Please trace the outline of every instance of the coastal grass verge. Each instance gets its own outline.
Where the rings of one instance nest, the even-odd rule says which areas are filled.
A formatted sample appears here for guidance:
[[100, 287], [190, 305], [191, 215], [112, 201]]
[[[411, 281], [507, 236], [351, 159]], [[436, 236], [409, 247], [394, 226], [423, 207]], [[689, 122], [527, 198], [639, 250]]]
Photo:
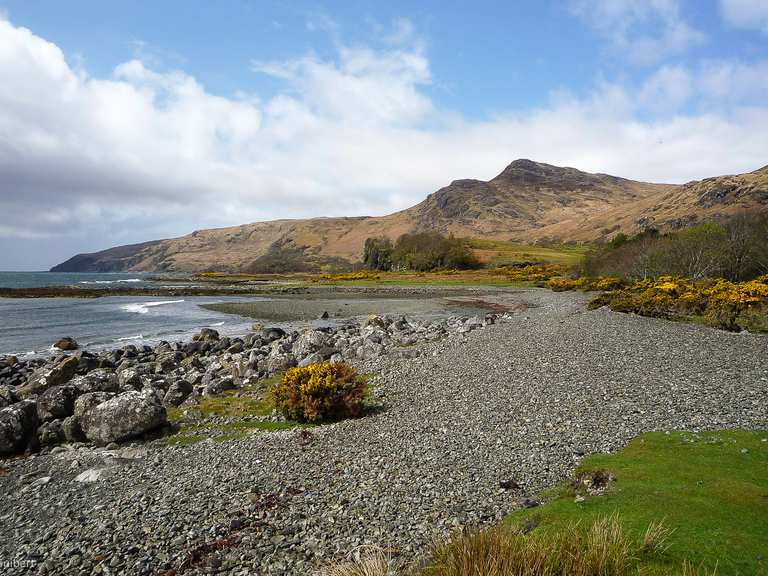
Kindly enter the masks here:
[[591, 456], [582, 461], [575, 474], [576, 480], [550, 491], [546, 505], [513, 513], [506, 521], [506, 525], [535, 527], [534, 532], [554, 534], [577, 522], [588, 526], [600, 518], [617, 515], [627, 535], [635, 540], [646, 538], [649, 527], [660, 522], [671, 531], [664, 546], [663, 554], [641, 554], [637, 559], [637, 573], [649, 575], [685, 574], [683, 566], [696, 567], [708, 574], [715, 571], [720, 576], [768, 573], [768, 431], [749, 431], [737, 430], [695, 433], [683, 432], [664, 433], [656, 432], [641, 435], [616, 454]]

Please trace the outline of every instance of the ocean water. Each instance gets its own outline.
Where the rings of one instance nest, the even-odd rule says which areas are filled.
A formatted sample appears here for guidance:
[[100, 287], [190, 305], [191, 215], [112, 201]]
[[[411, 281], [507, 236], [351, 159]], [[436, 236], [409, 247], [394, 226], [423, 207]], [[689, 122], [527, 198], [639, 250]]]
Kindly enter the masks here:
[[76, 273], [54, 272], [0, 272], [0, 288], [31, 288], [55, 286], [75, 285], [92, 288], [105, 287], [105, 288], [122, 286], [131, 287], [151, 286], [156, 284], [150, 280], [152, 275], [147, 273]]
[[[202, 327], [213, 327], [224, 335], [238, 335], [246, 332], [255, 320], [203, 309], [200, 304], [265, 300], [257, 297], [178, 297], [111, 296], [85, 299], [61, 298], [42, 298], [28, 299], [0, 298], [0, 355], [13, 354], [18, 356], [49, 353], [53, 343], [66, 335], [75, 338], [81, 346], [93, 350], [117, 347], [128, 344], [155, 344], [162, 340], [187, 340]], [[0, 272], [0, 287], [38, 287], [77, 284], [95, 287], [168, 285], [152, 283], [146, 274], [125, 273], [95, 274], [31, 272]]]

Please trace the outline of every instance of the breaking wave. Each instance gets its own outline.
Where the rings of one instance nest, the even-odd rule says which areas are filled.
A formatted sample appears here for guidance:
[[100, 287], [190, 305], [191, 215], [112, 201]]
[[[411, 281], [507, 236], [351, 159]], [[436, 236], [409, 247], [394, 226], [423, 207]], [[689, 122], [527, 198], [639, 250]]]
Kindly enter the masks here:
[[121, 309], [126, 312], [144, 314], [148, 312], [150, 308], [159, 306], [172, 304], [183, 303], [185, 300], [175, 300], [173, 301], [150, 302], [138, 303], [134, 303], [128, 304], [121, 306]]

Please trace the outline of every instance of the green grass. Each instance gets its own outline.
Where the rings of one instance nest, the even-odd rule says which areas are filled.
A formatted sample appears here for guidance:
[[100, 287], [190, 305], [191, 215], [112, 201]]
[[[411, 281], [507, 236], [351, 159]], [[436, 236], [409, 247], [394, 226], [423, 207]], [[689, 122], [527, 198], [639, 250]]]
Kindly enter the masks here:
[[598, 517], [617, 513], [628, 533], [641, 537], [651, 521], [663, 520], [666, 526], [675, 530], [669, 539], [670, 547], [663, 556], [643, 560], [641, 575], [677, 574], [684, 559], [711, 570], [716, 566], [718, 575], [768, 575], [768, 431], [725, 431], [701, 433], [649, 433], [636, 438], [623, 450], [613, 455], [596, 455], [583, 460], [578, 471], [605, 469], [616, 477], [604, 496], [586, 496], [583, 502], [575, 503], [573, 487], [563, 486], [549, 494], [553, 499], [541, 507], [513, 513], [506, 521], [515, 524], [535, 519], [540, 523], [536, 530], [555, 530], [575, 521], [590, 523]]
[[[259, 383], [259, 386], [267, 389], [262, 398], [246, 395], [234, 395], [243, 392], [253, 391], [254, 386], [248, 386], [235, 390], [227, 391], [217, 397], [200, 397], [197, 404], [167, 409], [168, 420], [178, 425], [179, 429], [177, 433], [167, 438], [165, 442], [166, 446], [189, 445], [211, 438], [218, 442], [243, 438], [253, 431], [271, 431], [286, 430], [307, 425], [291, 421], [250, 420], [245, 418], [270, 416], [274, 406], [269, 390], [279, 379], [281, 375], [277, 375]], [[224, 423], [211, 421], [212, 418], [227, 418], [231, 420]]]
[[577, 263], [591, 247], [585, 244], [573, 245], [534, 246], [512, 241], [476, 239], [469, 240], [469, 245], [482, 261], [488, 265], [495, 266], [525, 261], [567, 265], [569, 266]]

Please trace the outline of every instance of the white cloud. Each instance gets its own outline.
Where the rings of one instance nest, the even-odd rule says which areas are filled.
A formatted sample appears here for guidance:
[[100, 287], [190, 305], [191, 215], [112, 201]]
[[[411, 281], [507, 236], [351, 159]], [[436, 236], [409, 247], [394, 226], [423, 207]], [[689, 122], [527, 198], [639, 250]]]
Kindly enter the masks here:
[[691, 48], [700, 45], [706, 41], [706, 35], [689, 25], [681, 15], [679, 0], [571, 0], [572, 11], [611, 41], [613, 48], [619, 51], [630, 61], [639, 65], [653, 65], [668, 57], [683, 54]]
[[765, 0], [720, 0], [720, 5], [721, 11], [726, 22], [735, 27], [740, 28], [761, 30], [768, 33], [768, 2]]
[[765, 96], [768, 92], [768, 60], [751, 63], [728, 60], [707, 60], [694, 67], [674, 66], [663, 66], [644, 81], [638, 93], [638, 104], [647, 110], [662, 114], [677, 113], [690, 104], [712, 111], [725, 111], [736, 106], [765, 106]]
[[[768, 107], [754, 96], [756, 88], [742, 94], [727, 85], [760, 77], [761, 71], [735, 63], [714, 63], [694, 72], [670, 68], [648, 83], [645, 93], [614, 83], [600, 83], [589, 98], [561, 97], [548, 106], [475, 122], [438, 107], [424, 91], [432, 80], [428, 59], [418, 48], [341, 47], [333, 61], [308, 56], [285, 62], [255, 64], [256, 69], [284, 81], [285, 88], [267, 101], [254, 96], [224, 97], [212, 94], [194, 78], [182, 72], [159, 73], [138, 59], [117, 66], [110, 78], [95, 78], [70, 67], [59, 48], [26, 30], [0, 20], [0, 216], [0, 253], [10, 253], [7, 263], [46, 236], [57, 238], [34, 255], [42, 266], [70, 257], [71, 252], [186, 233], [197, 227], [227, 225], [282, 217], [381, 214], [410, 206], [455, 178], [491, 178], [513, 159], [521, 157], [646, 180], [682, 182], [719, 173], [745, 171], [764, 165], [768, 152]], [[667, 98], [671, 110], [689, 95], [677, 85], [687, 72], [691, 79], [690, 99], [706, 89], [708, 97], [731, 103], [719, 113], [669, 114], [662, 120], [640, 120], [639, 112], [654, 98]]]

